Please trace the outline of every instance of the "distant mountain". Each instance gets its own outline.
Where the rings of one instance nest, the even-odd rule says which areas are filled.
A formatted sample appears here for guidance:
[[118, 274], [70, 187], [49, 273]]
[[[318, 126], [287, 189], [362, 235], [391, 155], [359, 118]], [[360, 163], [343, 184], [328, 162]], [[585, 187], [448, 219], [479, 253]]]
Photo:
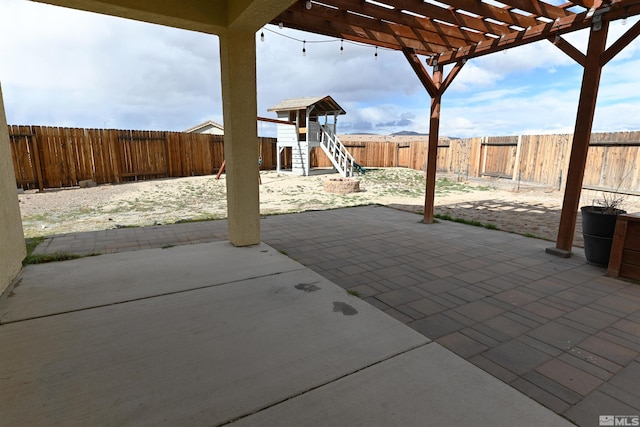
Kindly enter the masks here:
[[393, 136], [426, 136], [429, 134], [420, 133], [412, 131], [402, 131], [398, 132], [391, 134]]

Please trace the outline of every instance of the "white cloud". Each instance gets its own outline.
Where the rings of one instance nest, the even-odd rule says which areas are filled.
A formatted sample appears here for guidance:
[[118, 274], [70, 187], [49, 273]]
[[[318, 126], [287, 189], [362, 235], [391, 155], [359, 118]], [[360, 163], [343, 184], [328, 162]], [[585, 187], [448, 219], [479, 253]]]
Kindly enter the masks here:
[[216, 37], [192, 32], [23, 1], [1, 0], [0, 34], [0, 75], [5, 93], [8, 120], [15, 123], [100, 127], [105, 126], [181, 130], [207, 118], [221, 118], [221, 96], [218, 46]]
[[485, 56], [472, 60], [474, 63], [477, 62], [478, 66], [495, 74], [502, 78], [509, 74], [529, 72], [541, 69], [545, 70], [551, 67], [566, 66], [574, 61], [548, 41], [544, 40], [515, 48], [498, 53]]
[[[501, 75], [491, 70], [480, 67], [472, 60], [465, 64], [453, 82], [447, 92], [468, 92], [478, 88], [494, 87], [499, 84], [499, 80], [501, 79]], [[445, 72], [448, 72], [447, 68], [445, 66]]]
[[[181, 130], [208, 119], [222, 120], [218, 37], [18, 0], [0, 0], [0, 74], [9, 122], [20, 124], [31, 124]], [[430, 98], [401, 53], [379, 49], [376, 61], [374, 48], [345, 42], [342, 56], [339, 41], [322, 36], [269, 26], [262, 44], [257, 36], [258, 116], [275, 117], [266, 109], [285, 98], [315, 95], [332, 95], [348, 112], [339, 119], [339, 131], [388, 133], [404, 130], [428, 132]], [[572, 60], [549, 42], [543, 41], [509, 51], [469, 60], [442, 99], [441, 133], [453, 136], [476, 136], [573, 129], [582, 72]], [[595, 126], [608, 130], [640, 128], [638, 109], [640, 90], [636, 71], [640, 65], [640, 43], [637, 39], [604, 68]], [[565, 37], [584, 51], [589, 32], [582, 31]], [[611, 24], [612, 40], [629, 29], [635, 21], [630, 19], [625, 27], [617, 22]], [[306, 41], [307, 57], [302, 56], [302, 41], [287, 39], [284, 35]]]

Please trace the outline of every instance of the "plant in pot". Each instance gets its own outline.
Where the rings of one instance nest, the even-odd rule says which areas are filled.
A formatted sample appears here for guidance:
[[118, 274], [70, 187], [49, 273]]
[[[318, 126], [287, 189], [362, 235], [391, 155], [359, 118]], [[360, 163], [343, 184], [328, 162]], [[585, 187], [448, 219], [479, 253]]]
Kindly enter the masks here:
[[616, 223], [618, 215], [628, 213], [624, 210], [620, 209], [620, 205], [625, 199], [616, 194], [609, 196], [605, 194], [600, 201], [589, 206], [584, 206], [581, 208], [582, 218], [582, 227], [584, 242], [585, 257], [590, 264], [606, 267], [608, 265]]

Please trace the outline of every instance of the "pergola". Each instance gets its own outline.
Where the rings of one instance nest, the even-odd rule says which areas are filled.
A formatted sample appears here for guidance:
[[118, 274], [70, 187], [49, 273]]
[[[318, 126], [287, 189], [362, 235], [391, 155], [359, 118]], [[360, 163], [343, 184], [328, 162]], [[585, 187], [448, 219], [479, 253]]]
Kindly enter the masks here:
[[[557, 4], [536, 0], [425, 0], [329, 0], [321, 2], [301, 0], [41, 0], [50, 4], [218, 35], [220, 39], [220, 51], [227, 181], [229, 241], [238, 246], [257, 244], [260, 240], [258, 173], [255, 163], [258, 153], [256, 118], [257, 113], [255, 64], [256, 58], [255, 33], [267, 23], [281, 24], [288, 27], [402, 51], [431, 97], [431, 110], [424, 221], [432, 223], [438, 132], [442, 96], [468, 59], [545, 39], [549, 40], [584, 67], [584, 71], [564, 200], [556, 245], [551, 251], [566, 256], [570, 255], [597, 94], [602, 67], [640, 34], [640, 22], [634, 25], [607, 49], [606, 42], [609, 22], [640, 14], [640, 0], [622, 0], [607, 2], [600, 0], [582, 0]], [[7, 202], [0, 205], [0, 291], [4, 290], [19, 271], [24, 252], [24, 244], [3, 104], [0, 97], [0, 197]], [[563, 39], [562, 34], [591, 27], [587, 51], [585, 55]], [[445, 78], [442, 67], [453, 63], [453, 67]], [[419, 55], [427, 56], [424, 64]], [[431, 75], [425, 66], [433, 68]]]
[[[437, 149], [442, 96], [466, 62], [470, 59], [545, 39], [551, 42], [582, 66], [584, 71], [564, 198], [556, 246], [547, 251], [562, 256], [570, 255], [602, 67], [640, 34], [640, 22], [634, 25], [606, 50], [609, 22], [637, 15], [640, 11], [640, 0], [603, 1], [599, 0], [550, 1], [532, 0], [315, 0], [299, 0], [270, 23], [320, 34], [402, 51], [431, 98], [431, 109], [424, 219], [427, 224], [433, 222]], [[591, 27], [586, 55], [564, 39], [561, 35]], [[434, 69], [430, 75], [418, 55], [426, 55], [426, 64]], [[443, 65], [454, 65], [447, 76], [443, 76]]]

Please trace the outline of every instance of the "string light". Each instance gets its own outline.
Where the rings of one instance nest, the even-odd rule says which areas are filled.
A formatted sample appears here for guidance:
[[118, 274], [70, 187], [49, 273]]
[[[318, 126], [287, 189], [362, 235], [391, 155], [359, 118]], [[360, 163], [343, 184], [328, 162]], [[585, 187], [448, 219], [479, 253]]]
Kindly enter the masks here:
[[[264, 41], [263, 36], [265, 31], [273, 33], [275, 35], [289, 39], [295, 41], [303, 43], [303, 47], [302, 50], [303, 56], [306, 56], [306, 43], [312, 43], [316, 44], [340, 42], [340, 53], [342, 54], [344, 50], [344, 44], [351, 44], [357, 46], [367, 47], [371, 47], [371, 45], [364, 43], [341, 39], [310, 40], [305, 40], [294, 37], [284, 33], [272, 30], [268, 27], [264, 27], [261, 32], [261, 41]], [[374, 57], [377, 61], [378, 55], [378, 46], [374, 46], [375, 50]], [[283, 22], [280, 20], [278, 25], [281, 30], [284, 27]], [[379, 49], [388, 50], [393, 50], [386, 48], [382, 47]]]
[[307, 0], [305, 6], [307, 10], [310, 10], [312, 8], [312, 4], [311, 0]]

